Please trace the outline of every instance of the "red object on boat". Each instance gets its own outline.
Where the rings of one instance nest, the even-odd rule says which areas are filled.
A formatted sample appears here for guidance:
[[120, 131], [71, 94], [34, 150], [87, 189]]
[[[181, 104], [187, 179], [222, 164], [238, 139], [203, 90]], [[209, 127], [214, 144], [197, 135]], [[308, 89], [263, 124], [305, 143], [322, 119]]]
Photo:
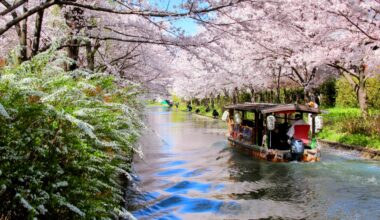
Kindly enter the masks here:
[[305, 144], [309, 144], [309, 135], [310, 125], [294, 125], [294, 133], [293, 137], [296, 139], [300, 140]]

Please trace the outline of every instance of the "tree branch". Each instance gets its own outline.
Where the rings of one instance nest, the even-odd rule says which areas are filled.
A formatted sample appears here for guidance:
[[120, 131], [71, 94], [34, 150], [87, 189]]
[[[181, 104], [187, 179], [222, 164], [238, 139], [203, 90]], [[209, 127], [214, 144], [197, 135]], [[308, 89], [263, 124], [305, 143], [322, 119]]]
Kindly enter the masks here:
[[[19, 23], [15, 24], [15, 28], [18, 36], [22, 35], [21, 34], [21, 28], [19, 24], [17, 24]], [[7, 9], [13, 7], [5, 0], [0, 0], [0, 1]], [[11, 14], [13, 19], [16, 19], [18, 16], [16, 12], [14, 10]]]
[[19, 7], [28, 1], [29, 0], [20, 0], [16, 2], [12, 5], [11, 5], [4, 0], [1, 0], [0, 2], [4, 4], [5, 1], [8, 5], [9, 6], [5, 5], [3, 5], [7, 8], [4, 11], [0, 12], [0, 16], [3, 16], [13, 11], [17, 8]]
[[34, 37], [33, 39], [32, 50], [32, 54], [30, 55], [34, 56], [38, 53], [40, 42], [41, 33], [42, 25], [44, 14], [44, 10], [40, 11], [37, 14], [35, 25]]
[[355, 23], [345, 14], [343, 14], [340, 10], [338, 14], [339, 15], [341, 15], [343, 17], [351, 24], [356, 28], [362, 33], [370, 39], [372, 40], [376, 40], [376, 41], [380, 39], [377, 38], [372, 36], [362, 29], [359, 25]]
[[15, 25], [16, 25], [21, 21], [36, 13], [49, 7], [58, 3], [57, 2], [56, 0], [48, 0], [46, 2], [35, 7], [30, 9], [26, 12], [21, 15], [20, 15], [7, 23], [6, 23], [5, 27], [1, 28], [0, 29], [0, 36], [2, 35], [12, 27]]
[[71, 1], [65, 0], [58, 0], [56, 1], [60, 4], [69, 5], [83, 8], [95, 11], [99, 11], [117, 14], [132, 15], [140, 15], [154, 17], [184, 17], [189, 16], [193, 14], [202, 14], [211, 12], [235, 5], [245, 1], [247, 0], [237, 0], [235, 3], [231, 0], [229, 3], [218, 6], [207, 8], [192, 11], [192, 10], [186, 11], [188, 12], [181, 13], [162, 11], [140, 10], [131, 10], [129, 9], [124, 11], [116, 10], [109, 8], [102, 7], [98, 6], [83, 4]]
[[352, 75], [353, 75], [350, 71], [345, 68], [335, 64], [327, 64], [330, 66], [338, 69], [341, 75], [343, 75], [345, 78], [349, 83], [356, 93], [358, 91], [359, 87], [358, 83], [357, 83], [352, 79]]
[[300, 82], [303, 87], [304, 85], [303, 84], [305, 83], [304, 80], [299, 73], [295, 67], [291, 67], [292, 70], [296, 75], [300, 81], [299, 84]]

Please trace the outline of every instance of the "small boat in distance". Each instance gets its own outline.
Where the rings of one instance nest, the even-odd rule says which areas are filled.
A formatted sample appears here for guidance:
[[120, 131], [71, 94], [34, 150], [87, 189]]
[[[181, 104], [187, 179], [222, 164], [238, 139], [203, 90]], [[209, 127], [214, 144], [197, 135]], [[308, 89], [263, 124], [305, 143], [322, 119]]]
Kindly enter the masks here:
[[[314, 134], [322, 129], [322, 116], [319, 116], [320, 110], [307, 105], [291, 104], [248, 103], [225, 106], [225, 111], [222, 117], [228, 124], [228, 140], [231, 146], [235, 147], [245, 152], [254, 157], [274, 162], [282, 162], [297, 161], [312, 162], [319, 161], [321, 157], [320, 150]], [[308, 123], [303, 121], [304, 116], [308, 117]]]

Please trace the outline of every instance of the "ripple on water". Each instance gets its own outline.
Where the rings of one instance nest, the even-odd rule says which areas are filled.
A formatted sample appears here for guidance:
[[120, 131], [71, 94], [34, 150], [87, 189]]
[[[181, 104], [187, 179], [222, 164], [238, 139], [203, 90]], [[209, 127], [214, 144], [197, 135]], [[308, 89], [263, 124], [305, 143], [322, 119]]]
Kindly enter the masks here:
[[187, 171], [188, 170], [183, 168], [180, 168], [176, 169], [171, 169], [159, 172], [155, 175], [159, 176], [170, 176], [183, 173]]
[[158, 192], [146, 192], [144, 195], [144, 201], [147, 202], [153, 201], [157, 199], [160, 195], [160, 193]]
[[181, 181], [173, 186], [166, 189], [164, 191], [172, 193], [183, 194], [187, 194], [189, 190], [195, 190], [200, 192], [205, 193], [209, 192], [211, 188], [211, 184], [207, 184], [203, 183], [188, 181]]
[[192, 171], [186, 173], [181, 176], [183, 177], [195, 177], [200, 176], [209, 170], [210, 169], [201, 168], [200, 169], [196, 169]]
[[162, 167], [170, 167], [182, 165], [187, 163], [187, 161], [181, 160], [176, 160], [178, 161], [174, 161], [166, 163], [162, 165], [160, 166]]
[[149, 220], [150, 219], [179, 219], [179, 217], [171, 214], [168, 216], [167, 214], [175, 211], [182, 214], [195, 213], [218, 213], [222, 206], [230, 206], [234, 203], [235, 206], [239, 204], [233, 202], [225, 202], [220, 200], [216, 200], [203, 198], [192, 198], [179, 195], [173, 195], [166, 198], [149, 207], [133, 212], [134, 216], [138, 218], [146, 216], [150, 216]]

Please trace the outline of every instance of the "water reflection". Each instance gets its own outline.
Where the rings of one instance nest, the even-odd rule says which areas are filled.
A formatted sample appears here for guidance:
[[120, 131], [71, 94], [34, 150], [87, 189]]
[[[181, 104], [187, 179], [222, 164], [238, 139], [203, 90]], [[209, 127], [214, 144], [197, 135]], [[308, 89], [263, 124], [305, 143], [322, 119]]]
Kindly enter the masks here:
[[354, 155], [331, 150], [323, 151], [323, 160], [319, 163], [272, 163], [253, 159], [229, 147], [225, 139], [225, 126], [223, 122], [181, 112], [170, 112], [166, 109], [155, 108], [150, 110], [148, 119], [151, 129], [141, 141], [145, 157], [136, 160], [135, 169], [140, 180], [139, 185], [143, 194], [136, 198], [131, 208], [135, 210], [133, 214], [140, 219], [268, 219], [380, 219], [380, 192], [379, 188], [380, 174], [380, 164], [377, 162], [361, 160]]

